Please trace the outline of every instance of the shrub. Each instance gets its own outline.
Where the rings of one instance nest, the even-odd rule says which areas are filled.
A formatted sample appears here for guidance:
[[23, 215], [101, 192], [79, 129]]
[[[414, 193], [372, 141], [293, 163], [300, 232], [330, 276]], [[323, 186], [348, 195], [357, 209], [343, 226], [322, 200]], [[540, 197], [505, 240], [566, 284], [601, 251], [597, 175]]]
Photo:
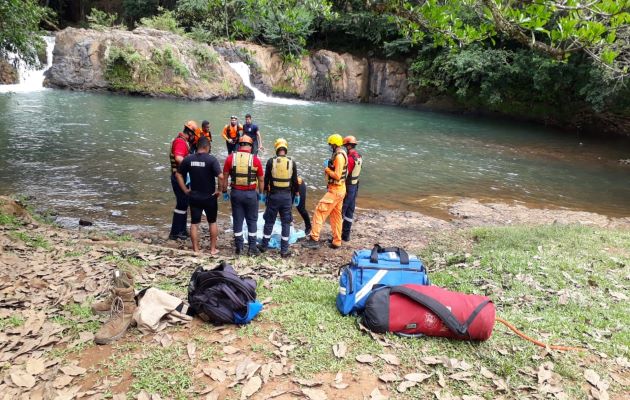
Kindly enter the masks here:
[[184, 31], [179, 25], [172, 11], [159, 8], [160, 14], [150, 17], [141, 18], [139, 26], [143, 27], [172, 32], [176, 34], [183, 35]]
[[105, 28], [113, 27], [119, 16], [115, 13], [111, 14], [97, 9], [96, 8], [92, 8], [89, 15], [87, 17], [88, 23], [90, 28], [93, 29], [101, 30]]

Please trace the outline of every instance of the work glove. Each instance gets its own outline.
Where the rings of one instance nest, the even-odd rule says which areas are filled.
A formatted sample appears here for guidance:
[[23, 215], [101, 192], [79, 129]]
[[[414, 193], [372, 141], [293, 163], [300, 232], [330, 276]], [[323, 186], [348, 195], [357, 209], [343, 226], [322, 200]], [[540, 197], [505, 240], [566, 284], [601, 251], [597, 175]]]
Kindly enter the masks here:
[[329, 166], [329, 160], [327, 159], [325, 160], [324, 160], [323, 164], [324, 168], [328, 168]]
[[300, 203], [300, 197], [301, 196], [297, 195], [294, 197], [293, 204], [296, 208]]
[[186, 178], [185, 185], [188, 186], [190, 185], [190, 177], [189, 173], [187, 173]]
[[223, 192], [223, 200], [225, 201], [229, 201], [230, 197], [230, 196], [228, 192]]
[[259, 193], [258, 196], [259, 201], [261, 204], [265, 204], [266, 199], [266, 195], [263, 193]]

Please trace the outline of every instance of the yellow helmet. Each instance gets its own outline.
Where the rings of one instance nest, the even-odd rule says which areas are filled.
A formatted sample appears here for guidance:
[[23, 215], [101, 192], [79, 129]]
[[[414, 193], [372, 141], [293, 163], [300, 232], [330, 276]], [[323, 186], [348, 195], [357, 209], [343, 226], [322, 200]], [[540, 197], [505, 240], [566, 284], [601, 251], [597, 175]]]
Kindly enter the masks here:
[[288, 142], [283, 138], [279, 138], [275, 140], [274, 146], [276, 153], [277, 153], [280, 148], [284, 148], [288, 153]]
[[329, 135], [327, 142], [329, 145], [333, 145], [338, 147], [343, 145], [343, 139], [341, 135], [336, 133]]

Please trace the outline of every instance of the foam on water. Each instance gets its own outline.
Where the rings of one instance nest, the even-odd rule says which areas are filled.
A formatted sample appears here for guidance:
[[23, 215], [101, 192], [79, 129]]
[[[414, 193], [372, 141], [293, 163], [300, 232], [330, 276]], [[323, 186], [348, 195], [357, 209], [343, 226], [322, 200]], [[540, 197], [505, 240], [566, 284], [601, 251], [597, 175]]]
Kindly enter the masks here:
[[243, 62], [228, 63], [242, 79], [245, 86], [251, 89], [254, 94], [254, 100], [256, 101], [279, 104], [290, 105], [310, 105], [314, 103], [302, 100], [284, 98], [269, 96], [264, 93], [252, 85], [250, 78], [250, 70], [248, 65]]

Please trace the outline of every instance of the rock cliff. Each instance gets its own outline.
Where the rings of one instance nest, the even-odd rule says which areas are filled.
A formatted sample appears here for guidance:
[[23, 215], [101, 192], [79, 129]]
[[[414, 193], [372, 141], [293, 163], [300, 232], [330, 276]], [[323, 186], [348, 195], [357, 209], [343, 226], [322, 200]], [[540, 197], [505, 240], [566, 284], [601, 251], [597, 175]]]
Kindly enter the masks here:
[[10, 63], [3, 59], [0, 59], [0, 84], [14, 84], [19, 82], [18, 72], [14, 66]]
[[53, 55], [53, 65], [46, 73], [45, 86], [78, 90], [111, 90], [153, 96], [171, 96], [202, 100], [242, 98], [252, 96], [251, 91], [244, 86], [240, 78], [213, 48], [168, 32], [142, 28], [126, 31], [109, 29], [102, 31], [68, 28], [56, 33], [56, 43]]
[[275, 48], [244, 42], [238, 42], [217, 47], [218, 51], [231, 61], [243, 61], [249, 64], [252, 74], [252, 83], [269, 94], [300, 97], [304, 99], [349, 102], [359, 102], [400, 105], [413, 103], [414, 98], [408, 87], [407, 76], [407, 68], [404, 63], [359, 57], [346, 53], [341, 54], [326, 50], [317, 50], [293, 62], [285, 62]]

